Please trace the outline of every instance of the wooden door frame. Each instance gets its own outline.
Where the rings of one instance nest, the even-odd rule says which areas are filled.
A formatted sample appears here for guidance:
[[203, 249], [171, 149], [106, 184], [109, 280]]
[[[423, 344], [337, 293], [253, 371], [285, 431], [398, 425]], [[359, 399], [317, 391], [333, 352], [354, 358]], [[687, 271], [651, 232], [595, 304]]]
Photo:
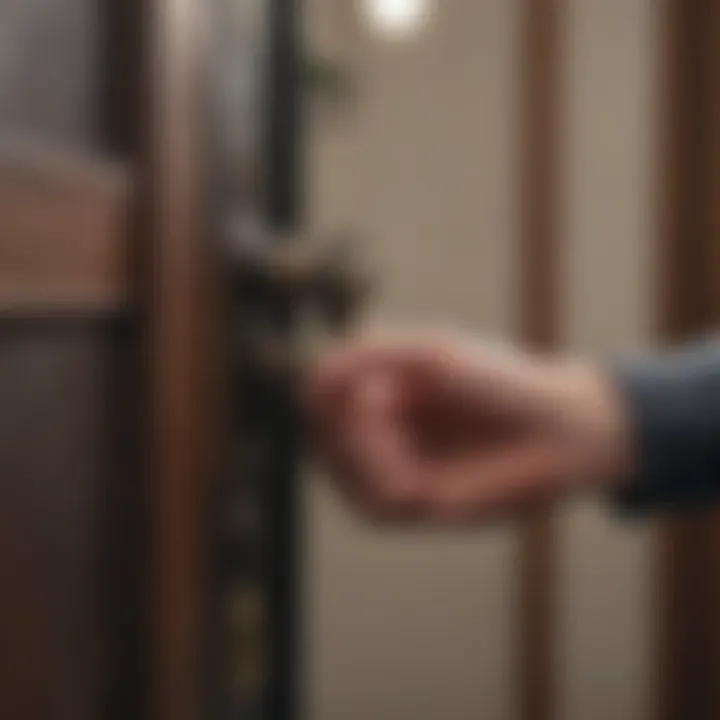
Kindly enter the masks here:
[[207, 252], [202, 193], [201, 54], [201, 5], [191, 0], [157, 0], [146, 4], [143, 50], [145, 91], [143, 149], [138, 170], [146, 180], [142, 224], [148, 271], [145, 299], [147, 334], [152, 499], [151, 614], [153, 644], [150, 704], [153, 720], [198, 720], [204, 715], [202, 618], [203, 614], [203, 540], [205, 533], [206, 458], [204, 448], [208, 378], [202, 373], [208, 339], [204, 335], [203, 320], [206, 316]]
[[105, 101], [107, 137], [112, 148], [132, 162], [136, 190], [130, 242], [131, 275], [143, 340], [138, 362], [145, 380], [142, 392], [146, 411], [144, 459], [146, 468], [150, 559], [147, 564], [147, 638], [148, 716], [155, 720], [198, 720], [204, 716], [206, 699], [203, 666], [206, 518], [204, 512], [208, 478], [209, 414], [212, 380], [204, 368], [213, 352], [209, 309], [210, 269], [203, 194], [204, 128], [202, 122], [203, 41], [202, 4], [188, 0], [105, 0], [105, 43], [110, 76]]
[[[206, 136], [203, 83], [208, 80], [202, 4], [189, 0], [108, 0], [108, 43], [113, 82], [108, 94], [108, 125], [113, 144], [132, 160], [138, 191], [132, 253], [145, 340], [142, 360], [147, 374], [145, 393], [148, 419], [147, 459], [150, 501], [151, 556], [149, 566], [150, 639], [149, 704], [152, 720], [200, 720], [206, 714], [209, 698], [204, 671], [211, 571], [209, 554], [212, 530], [207, 514], [216, 455], [224, 458], [218, 437], [227, 431], [215, 419], [226, 414], [217, 404], [227, 379], [215, 376], [213, 369], [223, 367], [220, 332], [222, 291], [210, 229], [215, 224], [206, 216], [205, 182], [213, 172], [202, 164], [210, 157]], [[298, 83], [296, 58], [301, 3], [297, 0], [264, 0], [273, 42], [267, 81], [265, 136], [259, 140], [264, 168], [263, 209], [272, 225], [285, 232], [301, 220]], [[272, 712], [281, 717], [295, 717], [300, 700], [297, 666], [297, 497], [294, 483], [283, 483], [284, 492], [273, 500], [274, 542], [281, 556], [273, 560], [271, 609], [276, 623], [272, 639], [275, 661]]]

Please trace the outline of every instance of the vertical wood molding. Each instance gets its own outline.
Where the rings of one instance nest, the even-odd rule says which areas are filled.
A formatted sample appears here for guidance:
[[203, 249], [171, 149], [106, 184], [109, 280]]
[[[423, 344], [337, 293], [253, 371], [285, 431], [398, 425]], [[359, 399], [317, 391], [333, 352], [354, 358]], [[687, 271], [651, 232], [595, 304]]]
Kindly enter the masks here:
[[[527, 343], [542, 349], [551, 347], [559, 341], [559, 246], [558, 227], [559, 205], [559, 153], [561, 93], [561, 40], [560, 35], [563, 10], [561, 0], [528, 0], [524, 4], [523, 71], [523, 133], [522, 162], [523, 166], [524, 224], [521, 252], [522, 334]], [[542, 509], [527, 521], [522, 531], [520, 571], [521, 595], [519, 690], [519, 716], [521, 720], [553, 720], [556, 716], [556, 603], [557, 577], [555, 535], [551, 509]]]
[[[719, 92], [717, 36], [718, 27], [718, 0], [664, 0], [661, 60], [664, 129], [662, 194], [659, 243], [658, 310], [658, 335], [662, 342], [676, 342], [707, 329], [719, 320], [718, 280], [717, 171], [717, 153], [720, 136], [717, 107]], [[660, 720], [715, 719], [720, 709], [717, 685], [717, 650], [713, 638], [719, 639], [717, 611], [718, 589], [716, 516], [710, 512], [695, 511], [671, 518], [662, 524], [658, 544], [657, 684], [654, 716]]]
[[[713, 309], [713, 325], [720, 328], [720, 44], [717, 40], [720, 36], [720, 0], [713, 0], [711, 16], [708, 23], [710, 35], [716, 40], [711, 44], [709, 60], [711, 71], [711, 90], [709, 116], [709, 121], [712, 132], [709, 151], [710, 163], [710, 205], [709, 230], [711, 250], [709, 264], [713, 275], [711, 304]], [[708, 635], [710, 639], [712, 656], [710, 664], [711, 694], [709, 702], [709, 712], [711, 717], [716, 718], [720, 717], [720, 524], [720, 509], [712, 512], [708, 542], [711, 567], [710, 605], [712, 616]]]
[[201, 655], [203, 498], [203, 460], [204, 380], [201, 370], [204, 305], [204, 273], [206, 257], [201, 214], [201, 124], [200, 50], [201, 4], [188, 0], [154, 0], [144, 5], [143, 32], [144, 85], [143, 169], [145, 173], [144, 250], [149, 269], [146, 288], [150, 418], [152, 503], [151, 610], [152, 638], [150, 702], [153, 720], [198, 720], [205, 716]]

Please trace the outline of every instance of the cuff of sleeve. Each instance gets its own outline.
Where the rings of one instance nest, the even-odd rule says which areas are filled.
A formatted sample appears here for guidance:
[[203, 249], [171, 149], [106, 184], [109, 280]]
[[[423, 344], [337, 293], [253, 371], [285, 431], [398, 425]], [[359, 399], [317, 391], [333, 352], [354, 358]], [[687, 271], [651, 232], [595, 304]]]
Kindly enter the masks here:
[[656, 361], [650, 364], [646, 362], [628, 363], [614, 367], [611, 374], [623, 398], [628, 412], [635, 451], [635, 470], [621, 490], [614, 492], [611, 501], [616, 511], [625, 516], [639, 516], [650, 510], [682, 510], [705, 502], [713, 496], [718, 483], [712, 472], [708, 449], [717, 445], [708, 435], [711, 430], [702, 411], [704, 387], [696, 382], [673, 361]]
[[658, 427], [658, 419], [662, 414], [662, 409], [657, 406], [663, 401], [658, 396], [657, 390], [645, 374], [628, 365], [613, 367], [611, 374], [616, 385], [619, 390], [628, 413], [634, 451], [635, 466], [631, 475], [625, 479], [621, 489], [613, 492], [611, 496], [611, 502], [615, 511], [624, 516], [635, 516], [656, 505], [666, 482], [663, 478], [667, 471], [667, 461], [657, 457], [657, 450], [663, 447], [662, 437], [664, 433], [662, 427]]

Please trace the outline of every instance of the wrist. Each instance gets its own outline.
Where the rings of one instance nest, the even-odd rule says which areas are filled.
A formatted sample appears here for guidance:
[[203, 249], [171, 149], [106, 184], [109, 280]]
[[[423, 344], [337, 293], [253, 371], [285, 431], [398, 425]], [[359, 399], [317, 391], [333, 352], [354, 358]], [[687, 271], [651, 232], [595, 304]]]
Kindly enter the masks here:
[[565, 364], [560, 373], [568, 406], [565, 420], [569, 435], [567, 439], [572, 451], [579, 476], [594, 486], [608, 489], [619, 487], [629, 482], [634, 472], [636, 461], [630, 416], [622, 393], [610, 374], [591, 362], [573, 361]]

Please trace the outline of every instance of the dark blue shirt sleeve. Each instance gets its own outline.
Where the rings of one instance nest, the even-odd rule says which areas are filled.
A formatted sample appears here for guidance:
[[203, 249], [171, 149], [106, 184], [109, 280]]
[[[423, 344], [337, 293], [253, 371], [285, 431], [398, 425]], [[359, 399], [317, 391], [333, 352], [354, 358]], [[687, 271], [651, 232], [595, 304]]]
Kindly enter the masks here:
[[629, 412], [637, 457], [636, 472], [630, 484], [615, 498], [619, 509], [633, 514], [653, 510], [677, 509], [720, 501], [720, 341], [706, 341], [687, 348], [651, 358], [626, 361], [614, 367], [613, 372]]

